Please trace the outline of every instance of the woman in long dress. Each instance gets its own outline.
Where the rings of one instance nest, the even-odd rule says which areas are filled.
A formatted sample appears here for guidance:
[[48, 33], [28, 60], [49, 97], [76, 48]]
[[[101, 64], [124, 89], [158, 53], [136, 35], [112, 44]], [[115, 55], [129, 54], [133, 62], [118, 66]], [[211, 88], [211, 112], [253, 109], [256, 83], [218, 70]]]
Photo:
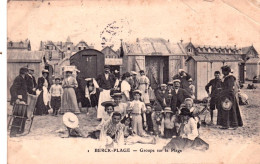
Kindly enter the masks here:
[[231, 70], [232, 69], [228, 66], [224, 66], [221, 68], [224, 76], [223, 78], [222, 87], [222, 91], [220, 92], [218, 101], [219, 109], [218, 107], [220, 114], [217, 116], [220, 116], [220, 124], [222, 129], [234, 128], [235, 129], [240, 126], [243, 126], [243, 122], [241, 116], [239, 106], [236, 95], [235, 87], [236, 79], [233, 75], [230, 74]]
[[38, 80], [38, 87], [36, 91], [36, 95], [38, 96], [36, 104], [36, 109], [34, 113], [36, 115], [44, 115], [48, 114], [48, 109], [50, 109], [49, 105], [50, 97], [48, 89], [50, 86], [49, 79], [48, 81], [49, 71], [47, 70], [43, 70], [42, 73], [42, 78], [41, 76]]
[[[197, 126], [197, 123], [189, 109], [185, 108], [184, 107], [181, 111], [180, 116], [180, 127], [178, 129], [178, 135], [176, 138], [172, 138], [171, 140], [163, 149], [179, 150], [183, 151], [184, 150], [190, 149], [203, 151], [208, 150], [209, 146], [209, 144], [204, 141], [200, 138], [199, 139], [199, 134]], [[179, 125], [176, 124], [176, 126], [179, 126]]]
[[72, 75], [72, 71], [70, 70], [68, 71], [66, 71], [66, 78], [63, 80], [62, 85], [64, 91], [63, 93], [61, 105], [61, 111], [60, 113], [62, 114], [66, 112], [71, 112], [76, 113], [74, 114], [80, 113], [74, 88], [78, 87], [77, 81], [76, 80]]
[[149, 95], [148, 91], [149, 85], [150, 82], [148, 78], [145, 74], [143, 70], [141, 70], [140, 73], [141, 77], [138, 80], [138, 88], [142, 93], [142, 99], [146, 105], [147, 104], [150, 103]]

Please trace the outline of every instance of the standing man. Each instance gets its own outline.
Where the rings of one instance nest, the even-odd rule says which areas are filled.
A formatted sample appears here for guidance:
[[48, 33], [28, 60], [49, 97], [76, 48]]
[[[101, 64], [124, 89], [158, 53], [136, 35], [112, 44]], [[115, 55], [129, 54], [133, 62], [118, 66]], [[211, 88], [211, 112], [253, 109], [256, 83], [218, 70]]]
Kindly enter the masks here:
[[141, 99], [144, 101], [145, 104], [151, 103], [150, 102], [148, 91], [150, 81], [146, 75], [145, 76], [144, 70], [141, 70], [140, 73], [141, 77], [138, 80], [138, 89], [141, 91], [142, 97]]
[[35, 78], [33, 75], [34, 74], [34, 70], [32, 68], [28, 68], [28, 74], [26, 74], [25, 78], [27, 86], [27, 92], [30, 94], [36, 95], [36, 88], [37, 86]]
[[188, 91], [189, 91], [189, 83], [188, 81], [191, 77], [191, 75], [190, 75], [183, 70], [184, 69], [179, 69], [178, 73], [179, 72], [177, 75], [173, 76], [173, 80], [179, 79], [180, 81], [180, 88], [184, 89]]
[[[218, 94], [220, 93], [221, 89], [221, 84], [220, 73], [221, 72], [217, 71], [216, 70], [214, 74], [215, 78], [209, 81], [209, 82], [205, 87], [206, 92], [208, 93], [209, 97], [211, 97], [210, 104], [210, 110], [211, 120], [211, 124], [213, 124], [213, 110], [215, 110], [218, 106], [217, 107]], [[218, 113], [217, 124], [217, 125], [221, 125], [220, 124], [219, 120], [220, 121], [219, 115]], [[210, 86], [211, 88], [211, 93], [209, 90]]]
[[111, 101], [110, 90], [115, 87], [116, 77], [110, 71], [110, 67], [106, 65], [105, 67], [104, 65], [104, 73], [100, 74], [96, 79], [97, 83], [98, 83], [100, 92], [98, 105], [97, 114], [97, 119], [101, 121], [102, 115], [103, 117], [104, 107], [100, 104], [106, 101]]
[[[27, 102], [27, 87], [25, 77], [28, 72], [28, 69], [26, 68], [20, 68], [19, 74], [20, 75], [16, 77], [10, 89], [11, 97], [11, 105], [12, 105], [16, 106], [14, 108], [13, 115], [19, 117], [14, 117], [12, 124], [12, 126], [10, 132], [10, 137], [16, 137], [17, 134], [22, 134], [24, 131], [26, 120], [27, 118], [27, 108], [22, 108], [21, 107], [20, 111], [18, 105], [16, 104], [26, 104]], [[21, 128], [18, 126], [22, 125]], [[24, 114], [24, 115], [21, 114], [25, 113]], [[26, 111], [23, 111], [24, 110], [26, 110]]]
[[136, 85], [138, 84], [137, 73], [135, 71], [131, 71], [131, 77], [132, 77], [129, 82], [131, 86], [130, 97], [131, 101], [133, 98], [133, 94], [132, 96], [133, 91], [137, 89], [138, 86]]
[[172, 110], [175, 115], [176, 113], [180, 107], [180, 106], [184, 101], [187, 98], [191, 98], [191, 96], [188, 91], [187, 91], [184, 89], [180, 88], [181, 84], [180, 85], [181, 81], [179, 79], [173, 80], [174, 86], [174, 88], [172, 92], [171, 107]]

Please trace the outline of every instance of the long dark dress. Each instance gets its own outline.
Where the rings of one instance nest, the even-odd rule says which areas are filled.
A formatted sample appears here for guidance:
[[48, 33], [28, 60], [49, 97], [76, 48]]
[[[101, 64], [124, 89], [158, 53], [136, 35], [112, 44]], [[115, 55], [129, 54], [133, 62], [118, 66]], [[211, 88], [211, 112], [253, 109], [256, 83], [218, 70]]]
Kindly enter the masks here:
[[[236, 79], [234, 76], [230, 75], [229, 75], [225, 77], [223, 82], [222, 85], [222, 90], [219, 95], [218, 101], [219, 111], [220, 112], [218, 115], [220, 118], [220, 125], [226, 128], [230, 127], [234, 127], [235, 128], [239, 126], [243, 126], [243, 122], [241, 116], [239, 106], [237, 99], [235, 95], [234, 87]], [[221, 104], [221, 102], [225, 100], [226, 98], [230, 100], [232, 102], [232, 106], [230, 110], [224, 110]]]
[[41, 92], [37, 99], [35, 113], [34, 111], [34, 115], [43, 115], [48, 114], [48, 108], [49, 110], [48, 106], [45, 105], [43, 99], [43, 91], [41, 91]]

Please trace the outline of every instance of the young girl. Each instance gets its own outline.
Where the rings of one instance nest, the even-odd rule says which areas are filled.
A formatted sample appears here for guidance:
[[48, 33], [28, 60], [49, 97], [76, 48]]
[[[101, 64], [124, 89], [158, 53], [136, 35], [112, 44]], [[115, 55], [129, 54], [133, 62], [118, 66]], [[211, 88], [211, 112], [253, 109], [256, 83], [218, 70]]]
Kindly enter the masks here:
[[199, 112], [194, 106], [194, 104], [193, 99], [189, 98], [186, 98], [184, 101], [184, 105], [185, 103], [184, 107], [186, 107], [191, 112], [193, 116], [195, 116], [195, 117], [194, 118], [197, 123], [199, 123], [199, 119], [200, 120], [198, 116], [196, 116], [195, 115]]
[[143, 129], [142, 118], [141, 114], [142, 115], [143, 115], [144, 126], [146, 127], [147, 123], [146, 122], [146, 116], [145, 114], [146, 108], [144, 103], [140, 101], [140, 99], [142, 94], [140, 90], [136, 90], [132, 93], [134, 94], [134, 99], [131, 103], [130, 101], [130, 109], [132, 109], [131, 115], [132, 117], [132, 124], [134, 133], [140, 136], [144, 136], [146, 135]]
[[171, 141], [162, 149], [169, 149], [173, 150], [173, 149], [182, 151], [188, 149], [200, 150], [203, 151], [208, 150], [209, 146], [209, 144], [199, 138], [199, 132], [198, 134], [197, 124], [191, 112], [187, 108], [183, 108], [182, 110], [181, 108], [180, 119], [180, 127], [178, 131], [179, 135], [180, 136], [176, 138], [172, 138]]
[[177, 134], [176, 130], [175, 125], [176, 118], [174, 114], [173, 116], [173, 112], [172, 112], [170, 107], [166, 107], [163, 112], [163, 117], [161, 123], [161, 135], [165, 138], [172, 138], [172, 136], [176, 136]]
[[106, 122], [110, 121], [113, 114], [114, 110], [115, 103], [111, 101], [106, 101], [101, 104], [101, 105], [105, 107], [105, 112], [106, 112], [102, 117], [101, 123], [95, 128], [96, 130], [92, 132], [90, 132], [88, 136], [95, 139], [98, 139], [100, 135], [100, 131]]
[[161, 110], [162, 112], [162, 109], [160, 105], [156, 105], [154, 108], [154, 110], [151, 116], [152, 117], [153, 127], [153, 131], [154, 135], [158, 136], [160, 133], [160, 129], [162, 118], [163, 118], [162, 114]]
[[98, 97], [97, 88], [99, 88], [99, 87], [95, 79], [93, 78], [86, 78], [87, 83], [85, 89], [85, 99], [82, 100], [85, 100], [85, 104], [83, 103], [84, 105], [81, 106], [86, 106], [87, 108], [87, 113], [88, 115], [89, 108], [93, 108], [97, 109], [98, 101]]

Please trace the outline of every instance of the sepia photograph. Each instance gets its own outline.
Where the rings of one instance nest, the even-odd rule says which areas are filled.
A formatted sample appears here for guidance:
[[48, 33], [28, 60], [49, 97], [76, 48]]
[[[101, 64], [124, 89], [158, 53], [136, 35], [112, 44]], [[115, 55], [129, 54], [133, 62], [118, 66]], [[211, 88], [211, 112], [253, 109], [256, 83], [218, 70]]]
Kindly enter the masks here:
[[260, 163], [260, 100], [260, 0], [254, 0], [132, 0], [92, 0], [7, 0], [7, 27], [6, 38], [1, 38], [6, 45], [6, 51], [0, 49], [1, 55], [6, 57], [6, 86], [4, 86], [5, 115], [7, 142], [7, 163], [13, 164], [32, 163], [37, 164], [126, 163], [142, 164], [154, 163]]

